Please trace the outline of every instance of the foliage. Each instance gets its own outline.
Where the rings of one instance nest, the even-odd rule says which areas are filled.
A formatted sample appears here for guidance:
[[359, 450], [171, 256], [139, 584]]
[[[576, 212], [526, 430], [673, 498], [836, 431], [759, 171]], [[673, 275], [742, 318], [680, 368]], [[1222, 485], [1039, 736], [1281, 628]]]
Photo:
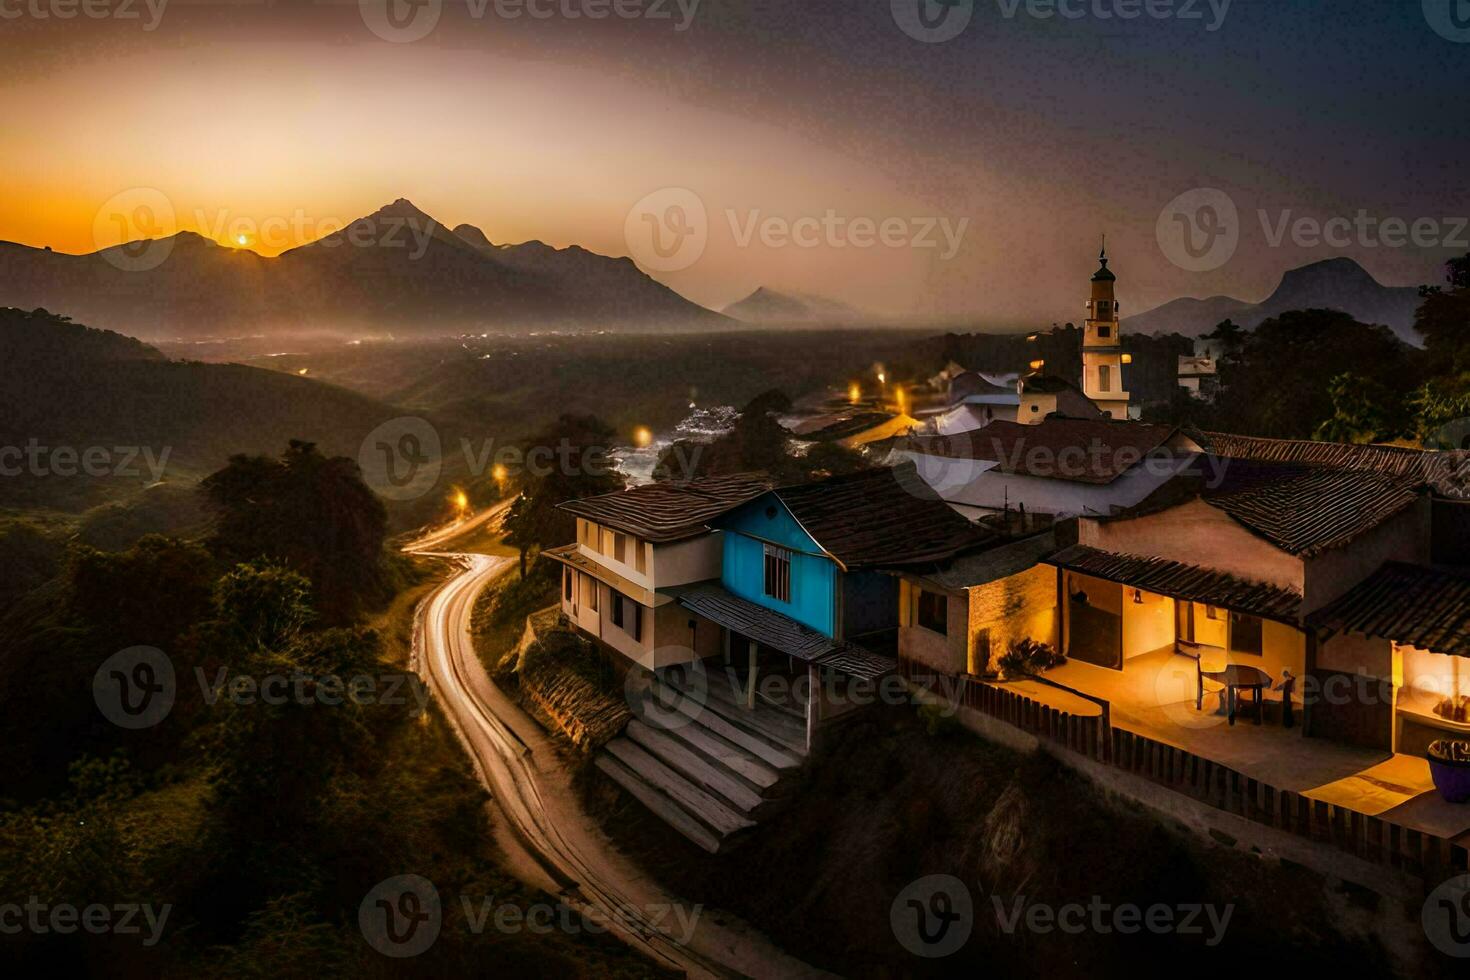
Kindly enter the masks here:
[[1319, 440], [1344, 443], [1367, 443], [1388, 441], [1401, 437], [1407, 427], [1403, 398], [1397, 398], [1381, 383], [1354, 373], [1342, 373], [1328, 382], [1328, 393], [1333, 403], [1333, 415], [1319, 425], [1313, 437]]
[[188, 626], [204, 618], [209, 609], [213, 563], [208, 552], [196, 544], [152, 535], [143, 537], [128, 551], [113, 554], [79, 546], [72, 554], [68, 576], [71, 613], [75, 620], [91, 627], [96, 640], [111, 651], [138, 644], [168, 648]]
[[521, 496], [512, 504], [505, 519], [506, 541], [519, 549], [522, 573], [525, 577], [528, 552], [533, 548], [543, 549], [569, 543], [576, 537], [575, 518], [559, 509], [558, 505], [567, 501], [613, 492], [623, 487], [623, 478], [612, 466], [606, 451], [616, 436], [614, 430], [593, 416], [562, 415], [557, 422], [532, 440], [526, 456], [528, 463], [539, 458], [546, 464], [527, 473]]
[[221, 620], [231, 625], [244, 645], [256, 651], [278, 650], [292, 643], [314, 617], [310, 594], [310, 582], [303, 576], [282, 565], [261, 561], [241, 564], [218, 580], [213, 590], [215, 607]]
[[293, 440], [281, 457], [232, 455], [227, 466], [204, 480], [200, 486], [216, 513], [215, 529], [209, 543], [212, 551], [231, 565], [263, 558], [284, 564], [309, 578], [324, 619], [330, 623], [349, 622], [359, 610], [383, 603], [392, 589], [382, 553], [387, 521], [383, 505], [363, 481], [355, 462], [344, 457], [326, 458], [313, 444]]
[[1067, 658], [1049, 645], [1030, 638], [1021, 638], [1010, 643], [1006, 652], [997, 659], [997, 665], [1006, 677], [1035, 676], [1066, 662]]
[[1416, 436], [1426, 448], [1443, 449], [1470, 449], [1470, 372], [1457, 375], [1432, 378], [1416, 389], [1409, 399], [1409, 404], [1414, 413]]
[[1439, 369], [1461, 372], [1470, 371], [1470, 253], [1462, 257], [1449, 260], [1445, 265], [1447, 290], [1442, 286], [1425, 286], [1420, 289], [1422, 302], [1415, 315], [1415, 330], [1424, 338], [1426, 347], [1437, 363]]
[[1316, 309], [1288, 312], [1264, 322], [1244, 339], [1239, 351], [1220, 362], [1220, 390], [1216, 399], [1214, 423], [1225, 430], [1275, 438], [1310, 438], [1323, 421], [1336, 416], [1336, 407], [1326, 380], [1352, 373], [1374, 384], [1380, 404], [1404, 399], [1411, 375], [1407, 350], [1386, 327], [1365, 325], [1338, 311]]

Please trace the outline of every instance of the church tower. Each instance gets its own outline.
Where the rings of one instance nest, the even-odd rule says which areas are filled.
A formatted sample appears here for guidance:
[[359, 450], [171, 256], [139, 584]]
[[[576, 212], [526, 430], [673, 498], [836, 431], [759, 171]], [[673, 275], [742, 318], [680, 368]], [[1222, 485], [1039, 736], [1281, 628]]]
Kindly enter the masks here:
[[1099, 269], [1092, 278], [1083, 338], [1083, 392], [1104, 414], [1120, 420], [1129, 418], [1129, 394], [1123, 387], [1122, 366], [1132, 360], [1123, 351], [1120, 330], [1119, 308], [1115, 298], [1115, 274], [1109, 269], [1104, 240]]

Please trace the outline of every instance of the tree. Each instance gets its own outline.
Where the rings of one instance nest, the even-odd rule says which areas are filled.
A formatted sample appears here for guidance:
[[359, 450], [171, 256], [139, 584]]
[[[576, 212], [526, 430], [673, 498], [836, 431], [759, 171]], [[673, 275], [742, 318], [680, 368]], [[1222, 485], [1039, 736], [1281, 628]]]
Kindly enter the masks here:
[[615, 430], [593, 416], [562, 415], [557, 422], [532, 440], [526, 451], [527, 470], [521, 496], [513, 503], [506, 516], [507, 541], [519, 549], [521, 573], [525, 577], [528, 549], [553, 547], [574, 541], [576, 532], [575, 519], [557, 506], [566, 501], [614, 492], [624, 487], [623, 476], [614, 469], [606, 451], [615, 436]]
[[1318, 426], [1313, 438], [1320, 440], [1347, 443], [1367, 443], [1392, 440], [1401, 437], [1407, 424], [1401, 398], [1396, 398], [1380, 383], [1353, 373], [1344, 373], [1336, 376], [1328, 383], [1328, 392], [1333, 404], [1333, 415]]
[[310, 600], [310, 583], [306, 578], [282, 565], [261, 561], [241, 564], [219, 579], [214, 588], [214, 602], [219, 617], [247, 649], [262, 652], [282, 649], [295, 641], [315, 615]]
[[201, 488], [217, 516], [209, 547], [219, 557], [232, 565], [264, 558], [288, 567], [308, 577], [324, 618], [330, 623], [349, 623], [361, 608], [383, 601], [391, 590], [382, 550], [388, 521], [383, 505], [363, 481], [356, 463], [344, 457], [325, 458], [313, 444], [294, 440], [280, 457], [232, 456], [227, 466], [204, 480]]
[[1221, 359], [1232, 356], [1240, 350], [1249, 334], [1244, 328], [1227, 318], [1221, 322], [1210, 332], [1202, 335], [1202, 339], [1216, 341], [1220, 347]]
[[[1312, 438], [1321, 422], [1338, 414], [1328, 382], [1349, 373], [1381, 387], [1374, 389], [1380, 404], [1403, 400], [1412, 377], [1406, 348], [1386, 327], [1365, 325], [1340, 311], [1313, 309], [1287, 312], [1267, 320], [1246, 336], [1236, 356], [1224, 359], [1219, 367], [1220, 386], [1213, 413], [1213, 422], [1228, 431], [1278, 438]], [[1395, 419], [1389, 428], [1400, 426], [1403, 420]]]
[[1425, 286], [1420, 289], [1422, 302], [1416, 311], [1414, 329], [1424, 338], [1426, 347], [1434, 359], [1436, 367], [1443, 371], [1470, 371], [1470, 254], [1446, 262], [1446, 283], [1449, 287], [1448, 292], [1441, 286]]

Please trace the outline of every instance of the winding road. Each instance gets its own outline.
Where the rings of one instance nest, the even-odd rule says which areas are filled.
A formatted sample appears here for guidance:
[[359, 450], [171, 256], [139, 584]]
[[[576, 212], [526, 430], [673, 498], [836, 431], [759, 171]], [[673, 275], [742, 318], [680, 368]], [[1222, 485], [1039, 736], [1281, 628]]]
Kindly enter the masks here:
[[456, 561], [464, 569], [421, 602], [415, 618], [414, 667], [427, 681], [475, 763], [479, 776], [505, 820], [501, 842], [515, 873], [531, 885], [547, 890], [663, 965], [693, 977], [814, 977], [827, 975], [780, 951], [754, 929], [723, 912], [717, 917], [670, 894], [618, 852], [593, 818], [583, 810], [553, 739], [490, 680], [473, 647], [469, 624], [475, 598], [490, 581], [512, 567], [516, 559], [435, 550], [471, 528], [495, 517], [492, 511], [420, 539], [403, 550]]

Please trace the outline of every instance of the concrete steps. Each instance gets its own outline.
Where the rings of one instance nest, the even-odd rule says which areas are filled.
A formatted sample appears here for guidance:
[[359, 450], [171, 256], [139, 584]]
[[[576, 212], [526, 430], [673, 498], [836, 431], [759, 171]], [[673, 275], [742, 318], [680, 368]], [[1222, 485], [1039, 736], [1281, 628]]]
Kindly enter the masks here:
[[677, 832], [712, 854], [729, 847], [783, 804], [805, 758], [805, 727], [793, 718], [762, 703], [753, 711], [736, 702], [727, 679], [716, 672], [692, 684], [678, 670], [648, 676], [645, 699], [633, 698], [635, 716], [620, 735], [606, 744], [595, 761], [596, 766]]
[[614, 757], [603, 752], [595, 760], [596, 767], [607, 775], [668, 825], [708, 853], [718, 853], [724, 838], [716, 834], [671, 800], [650, 786], [638, 775]]

